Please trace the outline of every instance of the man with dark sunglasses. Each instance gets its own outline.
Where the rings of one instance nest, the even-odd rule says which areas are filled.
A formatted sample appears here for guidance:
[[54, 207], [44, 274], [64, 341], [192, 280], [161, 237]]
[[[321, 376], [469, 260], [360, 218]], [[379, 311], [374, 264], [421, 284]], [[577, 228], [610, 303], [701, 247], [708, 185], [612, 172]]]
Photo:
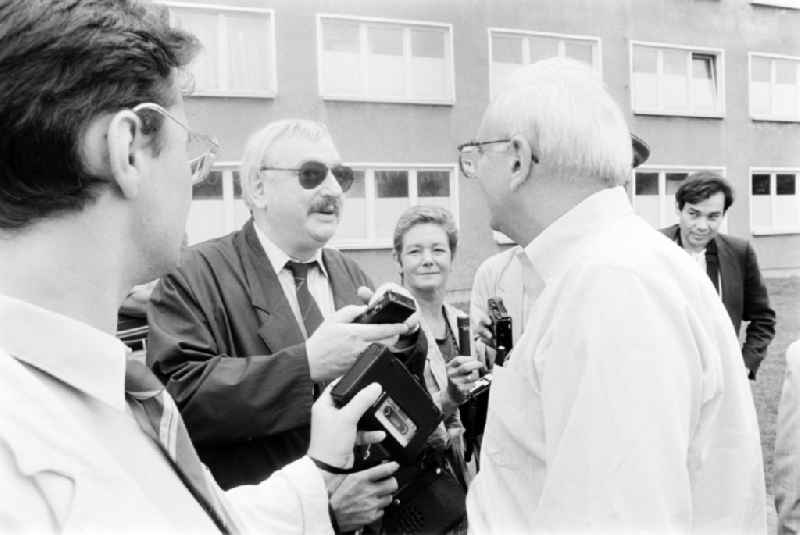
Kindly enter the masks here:
[[[161, 280], [154, 292], [149, 317], [148, 362], [177, 401], [199, 453], [224, 489], [256, 482], [303, 455], [308, 446], [310, 407], [320, 387], [347, 371], [359, 353], [371, 342], [402, 333], [404, 326], [353, 325], [354, 309], [343, 306], [363, 303], [360, 288], [372, 288], [372, 282], [356, 263], [333, 249], [323, 248], [338, 228], [345, 193], [353, 182], [353, 171], [343, 165], [325, 125], [310, 121], [286, 120], [274, 122], [252, 135], [245, 148], [241, 169], [243, 197], [253, 216], [240, 231], [188, 248], [178, 268]], [[350, 531], [379, 517], [397, 486], [392, 476], [397, 464], [390, 463], [347, 476], [331, 498], [333, 517], [343, 531]]]

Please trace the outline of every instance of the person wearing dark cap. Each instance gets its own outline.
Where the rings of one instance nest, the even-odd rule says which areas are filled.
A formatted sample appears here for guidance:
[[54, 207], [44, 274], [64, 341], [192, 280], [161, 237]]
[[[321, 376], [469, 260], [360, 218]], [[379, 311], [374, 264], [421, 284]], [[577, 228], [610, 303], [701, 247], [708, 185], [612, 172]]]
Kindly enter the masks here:
[[718, 174], [710, 171], [702, 171], [690, 175], [676, 191], [675, 198], [679, 223], [660, 230], [688, 252], [703, 270], [707, 272], [710, 280], [723, 302], [738, 335], [742, 321], [748, 321], [742, 354], [750, 380], [755, 380], [757, 371], [767, 352], [767, 348], [775, 334], [775, 313], [770, 304], [767, 290], [761, 276], [756, 253], [748, 241], [718, 233], [724, 217], [734, 200], [733, 189], [727, 180]]

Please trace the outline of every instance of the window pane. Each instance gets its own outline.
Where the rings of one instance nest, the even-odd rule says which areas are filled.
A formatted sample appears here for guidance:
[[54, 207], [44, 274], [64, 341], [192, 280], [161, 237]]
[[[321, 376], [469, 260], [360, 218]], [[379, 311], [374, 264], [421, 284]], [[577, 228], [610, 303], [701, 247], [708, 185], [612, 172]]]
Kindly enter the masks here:
[[516, 36], [494, 34], [492, 40], [492, 60], [495, 62], [522, 64], [522, 37]]
[[539, 60], [557, 56], [558, 54], [558, 38], [542, 36], [530, 36], [528, 38], [530, 50], [530, 62], [533, 63]]
[[222, 171], [216, 170], [212, 170], [204, 181], [194, 185], [192, 189], [192, 199], [222, 199], [222, 182], [223, 178]]
[[405, 209], [409, 206], [408, 191], [408, 171], [375, 171], [376, 190], [375, 211], [375, 232], [378, 239], [391, 237], [396, 221]]
[[776, 81], [773, 92], [773, 112], [777, 115], [784, 117], [794, 117], [797, 113], [797, 65], [795, 62], [786, 60], [775, 60], [775, 75]]
[[633, 53], [633, 68], [634, 72], [649, 73], [657, 73], [657, 56], [658, 52], [656, 48], [641, 46], [634, 46]]
[[687, 178], [688, 174], [689, 173], [681, 172], [679, 173], [666, 173], [665, 195], [669, 197], [673, 197], [675, 193], [680, 186], [683, 181]]
[[635, 195], [640, 196], [644, 195], [648, 196], [653, 195], [658, 195], [658, 173], [638, 172], [635, 175]]
[[716, 57], [702, 54], [693, 54], [692, 57], [694, 106], [699, 109], [706, 108], [714, 108], [716, 100]]
[[418, 193], [418, 197], [449, 197], [450, 191], [449, 178], [451, 174], [447, 171], [418, 171], [417, 175]]
[[220, 74], [218, 68], [218, 57], [220, 53], [218, 34], [218, 15], [212, 11], [175, 8], [173, 6], [172, 11], [175, 16], [177, 26], [194, 34], [203, 45], [189, 68], [194, 78], [195, 91], [214, 90], [219, 87]]
[[243, 91], [262, 92], [272, 90], [271, 83], [272, 62], [271, 45], [271, 24], [269, 19], [263, 16], [244, 13], [225, 13], [225, 19], [227, 24], [229, 55], [229, 89]]
[[445, 56], [445, 47], [446, 31], [438, 29], [423, 29], [411, 29], [412, 51], [412, 56], [409, 60], [410, 74], [410, 97], [424, 99], [447, 99], [450, 95], [450, 72]]
[[368, 66], [369, 96], [381, 98], [400, 98], [406, 96], [405, 77], [405, 63], [403, 57], [403, 50], [402, 29], [397, 27], [385, 25], [373, 25], [368, 27], [368, 37], [369, 49]]
[[398, 171], [391, 170], [387, 171], [375, 171], [376, 195], [379, 198], [408, 197], [408, 171]]
[[348, 190], [347, 195], [348, 199], [357, 198], [365, 198], [365, 172], [362, 170], [353, 170], [354, 179], [350, 189]]
[[797, 83], [797, 62], [789, 60], [777, 59], [775, 61], [775, 82], [781, 84], [791, 84], [793, 85]]
[[770, 174], [752, 174], [752, 195], [770, 195]]
[[370, 53], [374, 54], [398, 56], [402, 56], [403, 52], [402, 32], [402, 28], [388, 25], [370, 25], [368, 28], [368, 44]]
[[752, 57], [751, 66], [751, 80], [755, 82], [770, 82], [771, 80], [770, 65], [771, 63], [769, 59], [761, 57]]
[[336, 239], [343, 240], [362, 240], [368, 238], [367, 227], [367, 205], [365, 197], [365, 172], [362, 170], [354, 170], [354, 181], [350, 189], [347, 193], [347, 199], [344, 203], [340, 223], [336, 233]]
[[446, 34], [444, 30], [419, 28], [411, 30], [411, 35], [412, 55], [416, 57], [444, 58], [445, 54], [445, 47], [444, 43]]
[[795, 195], [796, 191], [795, 174], [776, 174], [776, 194], [780, 196], [781, 195]]
[[323, 50], [337, 52], [358, 53], [360, 47], [359, 42], [359, 24], [353, 22], [333, 20], [325, 20], [322, 25], [323, 31]]
[[359, 27], [358, 23], [334, 20], [326, 20], [322, 22], [323, 48], [320, 69], [321, 67], [324, 92], [332, 94], [353, 95], [363, 94], [360, 58]]
[[233, 181], [233, 190], [235, 199], [242, 199], [242, 191], [240, 178], [239, 171], [234, 170], [232, 173]]
[[663, 70], [662, 99], [665, 108], [685, 110], [688, 106], [687, 52], [665, 49], [662, 50], [663, 62]]
[[593, 43], [568, 40], [565, 43], [565, 54], [566, 56], [586, 63], [593, 66]]
[[634, 204], [636, 213], [646, 220], [650, 224], [655, 227], [662, 226], [660, 219], [661, 208], [660, 205], [660, 198], [658, 194], [658, 186], [659, 174], [655, 172], [637, 172], [635, 175], [635, 189]]

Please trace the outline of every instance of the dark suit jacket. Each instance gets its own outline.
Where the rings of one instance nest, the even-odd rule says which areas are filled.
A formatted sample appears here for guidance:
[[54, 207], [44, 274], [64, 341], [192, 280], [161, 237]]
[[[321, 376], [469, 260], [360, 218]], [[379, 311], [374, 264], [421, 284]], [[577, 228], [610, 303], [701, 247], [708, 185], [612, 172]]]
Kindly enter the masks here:
[[[185, 251], [178, 268], [163, 278], [153, 293], [149, 315], [148, 363], [166, 386], [180, 409], [198, 453], [223, 488], [259, 482], [273, 472], [305, 454], [308, 448], [310, 411], [313, 400], [313, 384], [310, 378], [305, 341], [276, 275], [259, 241], [251, 219], [240, 231], [199, 244]], [[322, 256], [330, 280], [336, 308], [349, 304], [363, 304], [356, 294], [358, 286], [372, 287], [372, 283], [356, 263], [334, 250], [324, 249]]]
[[[748, 241], [730, 236], [718, 234], [715, 241], [720, 269], [722, 299], [738, 336], [742, 320], [749, 321], [742, 351], [745, 363], [750, 372], [750, 378], [754, 379], [759, 366], [766, 355], [767, 348], [775, 333], [775, 312], [770, 306], [767, 291], [762, 279], [755, 252]], [[660, 230], [675, 242], [679, 233], [678, 224]]]

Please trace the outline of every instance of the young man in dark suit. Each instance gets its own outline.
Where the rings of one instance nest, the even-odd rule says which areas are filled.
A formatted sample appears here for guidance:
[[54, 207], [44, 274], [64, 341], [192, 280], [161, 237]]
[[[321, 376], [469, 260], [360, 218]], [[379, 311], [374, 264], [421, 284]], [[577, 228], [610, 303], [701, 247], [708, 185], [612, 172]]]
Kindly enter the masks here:
[[[257, 482], [299, 457], [308, 449], [310, 408], [320, 387], [346, 372], [358, 356], [370, 343], [406, 333], [406, 325], [360, 325], [351, 323], [362, 307], [365, 288], [372, 289], [372, 282], [356, 263], [335, 250], [324, 247], [338, 226], [344, 195], [353, 181], [353, 171], [343, 165], [326, 127], [310, 120], [276, 120], [251, 136], [245, 148], [241, 172], [243, 196], [253, 215], [240, 231], [187, 248], [178, 268], [162, 279], [154, 291], [149, 312], [148, 362], [177, 402], [199, 454], [224, 489]], [[389, 463], [347, 476], [330, 500], [335, 519], [342, 531], [351, 531], [378, 518], [398, 486], [391, 476], [398, 464]]]
[[769, 303], [767, 291], [761, 276], [755, 251], [746, 240], [719, 234], [719, 228], [726, 212], [734, 200], [732, 187], [722, 176], [709, 171], [702, 171], [689, 176], [675, 193], [679, 223], [660, 230], [690, 254], [706, 272], [722, 300], [738, 335], [742, 321], [749, 321], [742, 352], [749, 379], [755, 380], [758, 367], [766, 356], [767, 348], [775, 333], [775, 314]]

